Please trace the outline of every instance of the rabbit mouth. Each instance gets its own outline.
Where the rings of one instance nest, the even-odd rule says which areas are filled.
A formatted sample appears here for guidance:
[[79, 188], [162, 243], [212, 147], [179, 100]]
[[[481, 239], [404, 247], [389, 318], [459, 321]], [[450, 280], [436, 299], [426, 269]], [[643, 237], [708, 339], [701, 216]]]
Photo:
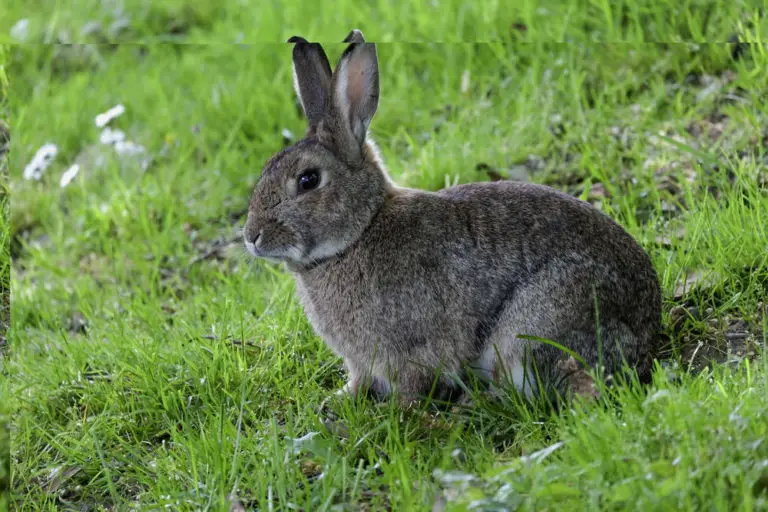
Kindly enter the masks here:
[[292, 246], [282, 250], [265, 250], [259, 243], [259, 239], [255, 242], [245, 240], [245, 246], [248, 253], [255, 257], [278, 263], [293, 261], [300, 262], [302, 259], [302, 252], [298, 247]]
[[255, 243], [246, 240], [245, 243], [246, 250], [253, 256], [256, 257], [262, 257], [261, 251], [257, 248]]

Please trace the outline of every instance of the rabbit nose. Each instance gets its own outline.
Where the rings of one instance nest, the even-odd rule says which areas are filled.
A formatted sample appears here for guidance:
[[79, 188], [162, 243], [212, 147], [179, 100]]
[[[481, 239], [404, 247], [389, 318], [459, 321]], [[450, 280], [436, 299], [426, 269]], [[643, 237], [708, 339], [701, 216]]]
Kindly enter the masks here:
[[259, 251], [256, 245], [261, 237], [261, 231], [255, 232], [255, 236], [249, 233], [245, 238], [245, 245], [248, 252], [257, 257], [259, 256]]
[[260, 239], [262, 234], [262, 230], [260, 230], [253, 233], [249, 233], [247, 237], [246, 236], [246, 241], [250, 244], [254, 246], [257, 244]]

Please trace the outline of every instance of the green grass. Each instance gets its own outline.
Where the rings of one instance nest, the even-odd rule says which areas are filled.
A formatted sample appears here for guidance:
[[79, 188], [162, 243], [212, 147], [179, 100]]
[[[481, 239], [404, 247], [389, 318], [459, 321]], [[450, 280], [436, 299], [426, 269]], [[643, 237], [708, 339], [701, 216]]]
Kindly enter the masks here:
[[[758, 11], [766, 7], [766, 0], [739, 0], [732, 2], [713, 2], [706, 0], [626, 0], [619, 2], [604, 0], [550, 0], [544, 3], [526, 0], [511, 4], [497, 0], [478, 3], [459, 0], [417, 3], [380, 0], [369, 2], [343, 1], [321, 9], [315, 4], [303, 2], [223, 2], [203, 0], [193, 4], [179, 0], [152, 2], [145, 0], [125, 0], [118, 2], [95, 0], [78, 0], [75, 4], [42, 0], [11, 0], [6, 8], [10, 14], [0, 23], [0, 39], [9, 37], [9, 28], [21, 18], [29, 18], [28, 41], [45, 43], [94, 41], [99, 42], [213, 42], [260, 43], [286, 40], [299, 30], [321, 41], [340, 41], [353, 25], [382, 42], [485, 42], [505, 40], [530, 40], [570, 42], [678, 42], [724, 43], [743, 26], [756, 20]], [[766, 24], [761, 20], [759, 34], [743, 34], [746, 41], [764, 41]], [[91, 22], [100, 24], [97, 30]]]
[[[10, 483], [10, 448], [8, 396], [8, 380], [6, 376], [6, 368], [5, 353], [7, 345], [7, 334], [10, 318], [10, 271], [11, 267], [10, 250], [9, 200], [8, 193], [8, 170], [6, 150], [6, 136], [5, 125], [0, 124], [0, 369], [2, 376], [0, 383], [0, 510], [5, 510], [8, 506]], [[7, 119], [8, 109], [7, 110], [8, 84], [6, 72], [8, 55], [5, 46], [0, 46], [0, 120]]]
[[[230, 493], [252, 510], [357, 508], [429, 511], [436, 500], [446, 500], [446, 510], [464, 510], [478, 500], [497, 500], [522, 509], [760, 510], [768, 508], [768, 355], [763, 348], [768, 337], [768, 27], [756, 4], [734, 2], [707, 9], [703, 2], [548, 2], [543, 12], [531, 1], [507, 6], [456, 3], [453, 16], [438, 15], [429, 3], [400, 7], [346, 2], [303, 23], [312, 4], [292, 4], [281, 9], [218, 7], [216, 3], [124, 1], [130, 20], [119, 40], [254, 41], [253, 45], [12, 46], [10, 52], [11, 195], [12, 321], [2, 403], [11, 413], [12, 504], [25, 509], [76, 507], [227, 510]], [[513, 395], [495, 404], [479, 399], [472, 409], [437, 413], [348, 400], [338, 404], [336, 429], [330, 433], [315, 412], [321, 401], [344, 383], [340, 362], [312, 331], [295, 299], [292, 280], [278, 267], [246, 257], [238, 236], [250, 193], [265, 160], [283, 145], [283, 129], [298, 135], [305, 129], [292, 92], [289, 46], [269, 43], [296, 33], [315, 39], [339, 41], [355, 25], [380, 44], [382, 100], [371, 129], [396, 182], [429, 189], [490, 178], [484, 168], [552, 185], [588, 199], [620, 221], [649, 251], [663, 283], [667, 346], [653, 385], [643, 391], [627, 384], [605, 391], [599, 403], [554, 412], [540, 403], [522, 405]], [[120, 17], [99, 2], [80, 0], [77, 7], [13, 3], [0, 24], [0, 34], [27, 15], [30, 41], [53, 42], [65, 30], [74, 41], [88, 21], [97, 20], [105, 27]], [[148, 169], [99, 149], [94, 117], [120, 102], [128, 111], [112, 123], [155, 156]], [[40, 182], [22, 180], [22, 168], [46, 141], [58, 144], [59, 154]], [[734, 60], [734, 45], [674, 43], [681, 40], [723, 41], [734, 32], [751, 41]], [[76, 159], [84, 165], [73, 183], [61, 189], [59, 177]], [[429, 41], [490, 41], [486, 43], [437, 44]], [[334, 61], [343, 46], [326, 47]], [[551, 454], [523, 458], [551, 446]]]

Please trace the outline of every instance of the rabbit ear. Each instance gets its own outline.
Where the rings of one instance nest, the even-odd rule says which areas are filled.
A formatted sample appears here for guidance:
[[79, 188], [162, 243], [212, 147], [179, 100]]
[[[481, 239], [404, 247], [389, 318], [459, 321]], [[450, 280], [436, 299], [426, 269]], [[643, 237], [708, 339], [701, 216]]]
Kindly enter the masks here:
[[361, 31], [357, 29], [353, 29], [343, 41], [345, 43], [365, 43], [364, 37]]
[[379, 75], [376, 45], [372, 43], [365, 43], [361, 32], [356, 30], [351, 32], [347, 39], [353, 41], [345, 51], [342, 56], [333, 75], [333, 98], [338, 124], [353, 137], [359, 148], [364, 143], [368, 126], [377, 109], [379, 96]]
[[308, 121], [311, 129], [315, 127], [323, 117], [331, 85], [331, 68], [327, 57], [320, 43], [310, 43], [303, 38], [294, 35], [286, 42], [294, 43], [293, 52], [293, 67], [294, 87]]

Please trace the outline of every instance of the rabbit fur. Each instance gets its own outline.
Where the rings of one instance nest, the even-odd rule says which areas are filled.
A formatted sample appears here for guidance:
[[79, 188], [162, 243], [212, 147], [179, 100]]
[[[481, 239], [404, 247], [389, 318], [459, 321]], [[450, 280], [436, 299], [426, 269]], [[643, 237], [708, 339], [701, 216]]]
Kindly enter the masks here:
[[344, 391], [354, 394], [366, 389], [381, 397], [394, 392], [401, 399], [415, 399], [431, 393], [448, 397], [468, 370], [497, 385], [507, 383], [528, 394], [563, 381], [556, 364], [569, 356], [555, 346], [518, 336], [527, 335], [551, 340], [579, 354], [592, 367], [601, 361], [606, 372], [618, 372], [624, 363], [646, 381], [652, 368], [661, 316], [661, 299], [657, 275], [648, 255], [618, 223], [587, 203], [547, 186], [509, 181], [467, 184], [432, 192], [396, 186], [388, 176], [375, 145], [366, 134], [378, 105], [379, 79], [377, 49], [355, 30], [344, 40], [349, 44], [333, 72], [322, 46], [293, 36], [294, 87], [309, 123], [305, 138], [275, 154], [266, 164], [253, 193], [244, 232], [246, 249], [253, 255], [284, 263], [295, 278], [298, 296], [312, 326], [334, 352], [343, 358], [349, 376]]

